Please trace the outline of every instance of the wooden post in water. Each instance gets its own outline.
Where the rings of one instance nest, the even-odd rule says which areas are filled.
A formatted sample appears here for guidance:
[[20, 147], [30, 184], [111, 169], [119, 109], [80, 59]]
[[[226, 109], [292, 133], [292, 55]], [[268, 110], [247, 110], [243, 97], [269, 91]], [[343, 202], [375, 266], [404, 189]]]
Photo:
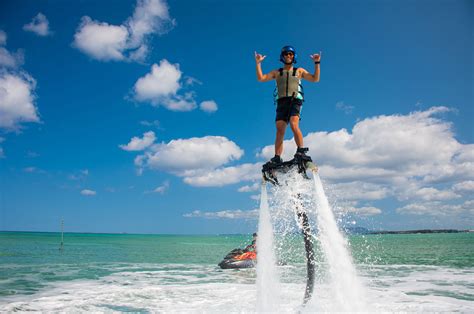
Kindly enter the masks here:
[[64, 247], [64, 222], [65, 221], [61, 220], [61, 242], [59, 250], [62, 251], [63, 251]]

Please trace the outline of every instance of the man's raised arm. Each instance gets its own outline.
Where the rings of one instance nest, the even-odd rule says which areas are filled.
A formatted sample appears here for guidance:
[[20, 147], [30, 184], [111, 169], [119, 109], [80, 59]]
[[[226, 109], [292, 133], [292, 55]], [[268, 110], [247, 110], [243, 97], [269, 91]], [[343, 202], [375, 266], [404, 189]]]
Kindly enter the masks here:
[[262, 55], [261, 55], [256, 52], [255, 51], [256, 68], [256, 72], [257, 80], [260, 82], [264, 82], [272, 80], [275, 78], [275, 71], [272, 71], [267, 74], [263, 74], [262, 71], [261, 66], [261, 62], [267, 57]]
[[313, 61], [314, 61], [315, 65], [315, 67], [314, 74], [311, 74], [307, 71], [303, 69], [302, 78], [303, 78], [311, 82], [319, 82], [320, 76], [320, 65], [321, 51], [320, 54], [314, 54], [310, 56]]

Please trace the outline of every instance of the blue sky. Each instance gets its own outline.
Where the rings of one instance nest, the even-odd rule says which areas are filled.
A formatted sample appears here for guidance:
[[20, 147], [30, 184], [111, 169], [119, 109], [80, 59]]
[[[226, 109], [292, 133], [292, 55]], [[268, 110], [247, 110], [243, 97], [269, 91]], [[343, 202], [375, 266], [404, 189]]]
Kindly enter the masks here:
[[[256, 82], [254, 51], [267, 55], [263, 65], [264, 72], [280, 67], [278, 57], [281, 46], [291, 44], [299, 51], [298, 66], [313, 70], [310, 54], [322, 51], [320, 83], [305, 82], [305, 99], [301, 128], [312, 157], [321, 167], [320, 174], [338, 211], [349, 212], [359, 226], [392, 230], [422, 228], [474, 228], [473, 36], [474, 7], [471, 1], [243, 1], [92, 1], [49, 1], [2, 1], [0, 12], [0, 230], [57, 231], [60, 219], [64, 219], [68, 231], [150, 233], [230, 233], [251, 232], [255, 229], [260, 164], [272, 156], [274, 133], [273, 83]], [[294, 153], [291, 131], [287, 131], [286, 160]]]

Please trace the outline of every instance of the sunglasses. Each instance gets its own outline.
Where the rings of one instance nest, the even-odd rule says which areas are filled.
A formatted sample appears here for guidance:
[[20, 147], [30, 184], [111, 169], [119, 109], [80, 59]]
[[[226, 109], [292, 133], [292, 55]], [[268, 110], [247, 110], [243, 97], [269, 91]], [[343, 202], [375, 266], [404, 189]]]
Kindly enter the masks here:
[[292, 56], [295, 54], [292, 52], [285, 52], [284, 51], [283, 56], [289, 56], [287, 55]]

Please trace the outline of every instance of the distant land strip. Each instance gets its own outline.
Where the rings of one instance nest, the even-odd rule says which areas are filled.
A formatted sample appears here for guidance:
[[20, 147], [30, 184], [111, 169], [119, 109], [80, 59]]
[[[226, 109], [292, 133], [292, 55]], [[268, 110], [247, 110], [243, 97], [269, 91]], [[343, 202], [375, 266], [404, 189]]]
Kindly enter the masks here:
[[420, 229], [422, 230], [417, 230], [397, 231], [369, 231], [369, 234], [414, 234], [441, 233], [461, 233], [474, 232], [474, 230], [466, 230], [446, 229], [438, 229], [434, 230], [430, 229]]
[[421, 229], [415, 230], [393, 231], [386, 231], [382, 230], [378, 231], [372, 230], [362, 227], [351, 227], [342, 229], [348, 234], [355, 234], [353, 235], [360, 234], [364, 235], [375, 234], [419, 234], [442, 233], [465, 233], [474, 232], [474, 230], [470, 230], [466, 229], [467, 230], [447, 229]]

